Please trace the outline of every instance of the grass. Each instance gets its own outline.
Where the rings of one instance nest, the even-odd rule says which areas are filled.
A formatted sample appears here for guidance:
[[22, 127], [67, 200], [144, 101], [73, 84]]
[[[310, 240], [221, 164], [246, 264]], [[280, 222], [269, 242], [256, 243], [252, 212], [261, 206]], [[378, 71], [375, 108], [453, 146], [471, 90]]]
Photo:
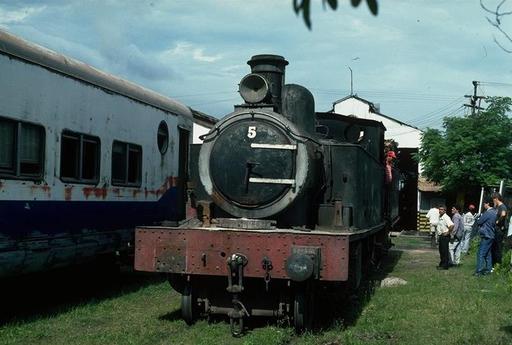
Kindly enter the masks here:
[[[376, 275], [379, 279], [386, 275], [405, 279], [408, 283], [402, 286], [386, 288], [368, 286], [356, 297], [346, 302], [328, 299], [330, 307], [321, 309], [322, 319], [317, 330], [297, 337], [288, 325], [279, 325], [274, 322], [254, 324], [243, 338], [231, 338], [229, 324], [222, 319], [211, 322], [200, 321], [190, 328], [180, 319], [179, 298], [162, 279], [142, 275], [123, 275], [115, 277], [108, 273], [45, 275], [38, 278], [22, 279], [10, 284], [12, 290], [2, 291], [0, 302], [3, 307], [0, 321], [0, 344], [188, 344], [322, 344], [326, 345], [355, 344], [512, 344], [512, 311], [510, 277], [505, 274], [476, 278], [471, 275], [475, 266], [475, 255], [464, 257], [462, 266], [445, 271], [437, 271], [438, 252], [430, 248], [429, 239], [404, 236], [394, 239], [396, 245]], [[55, 278], [52, 283], [48, 276]]]

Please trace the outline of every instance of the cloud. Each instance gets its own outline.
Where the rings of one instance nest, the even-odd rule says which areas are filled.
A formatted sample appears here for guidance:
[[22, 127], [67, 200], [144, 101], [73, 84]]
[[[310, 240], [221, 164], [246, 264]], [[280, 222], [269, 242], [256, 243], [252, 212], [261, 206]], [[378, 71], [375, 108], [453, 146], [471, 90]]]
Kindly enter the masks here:
[[17, 9], [13, 9], [11, 10], [0, 7], [0, 25], [18, 24], [24, 22], [30, 17], [39, 13], [45, 10], [46, 6], [30, 6]]
[[0, 0], [0, 23], [13, 33], [54, 50], [85, 62], [109, 73], [117, 75], [168, 95], [198, 95], [183, 99], [189, 104], [201, 104], [201, 111], [220, 114], [230, 111], [234, 100], [220, 101], [233, 96], [219, 95], [218, 91], [236, 94], [236, 85], [250, 69], [245, 63], [254, 54], [273, 53], [284, 56], [290, 63], [287, 69], [287, 82], [300, 84], [313, 89], [338, 89], [335, 93], [318, 94], [317, 102], [320, 110], [329, 109], [332, 101], [345, 96], [350, 83], [349, 65], [354, 70], [354, 90], [381, 90], [381, 96], [372, 95], [370, 101], [380, 102], [387, 114], [401, 118], [419, 112], [423, 113], [436, 106], [427, 102], [418, 109], [417, 103], [392, 98], [389, 90], [409, 92], [432, 92], [449, 95], [464, 95], [471, 86], [471, 80], [486, 80], [501, 81], [510, 77], [510, 56], [502, 52], [492, 41], [493, 29], [487, 22], [478, 1], [457, 0], [435, 4], [428, 0], [383, 2], [376, 17], [371, 15], [366, 6], [352, 7], [349, 1], [339, 1], [338, 11], [322, 9], [322, 1], [312, 1], [313, 30], [306, 29], [301, 17], [295, 15], [290, 1], [261, 0], [257, 1], [231, 0], [146, 0], [132, 1], [110, 0], [15, 0]]
[[162, 55], [167, 57], [190, 58], [200, 62], [206, 62], [211, 63], [219, 60], [223, 57], [219, 54], [213, 55], [205, 55], [205, 48], [196, 46], [189, 42], [184, 41], [182, 42], [177, 42], [174, 48], [169, 49], [164, 51]]

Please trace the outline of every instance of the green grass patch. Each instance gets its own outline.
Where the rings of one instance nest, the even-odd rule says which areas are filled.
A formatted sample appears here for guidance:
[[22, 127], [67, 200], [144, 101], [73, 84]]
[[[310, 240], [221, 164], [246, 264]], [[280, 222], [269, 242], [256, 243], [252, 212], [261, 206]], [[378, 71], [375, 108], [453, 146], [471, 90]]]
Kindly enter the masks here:
[[231, 338], [228, 321], [217, 319], [211, 322], [203, 320], [189, 327], [180, 318], [179, 297], [165, 281], [156, 281], [128, 289], [121, 288], [117, 293], [111, 293], [72, 302], [47, 311], [11, 318], [0, 327], [0, 344], [12, 345], [19, 344], [152, 344], [252, 344], [256, 345], [271, 344], [445, 344], [512, 344], [512, 305], [511, 298], [512, 278], [503, 268], [502, 273], [478, 278], [471, 276], [476, 266], [475, 250], [463, 259], [463, 266], [444, 271], [435, 270], [439, 257], [437, 250], [431, 248], [427, 237], [408, 237], [403, 236], [393, 239], [395, 244], [381, 271], [376, 272], [376, 277], [381, 278], [386, 275], [406, 279], [407, 285], [385, 288], [376, 286], [369, 294], [361, 293], [359, 297], [345, 303], [334, 301], [325, 310], [328, 315], [333, 310], [340, 309], [334, 315], [335, 319], [320, 325], [316, 331], [297, 336], [288, 325], [281, 325], [271, 320], [267, 323], [253, 325], [243, 338]]

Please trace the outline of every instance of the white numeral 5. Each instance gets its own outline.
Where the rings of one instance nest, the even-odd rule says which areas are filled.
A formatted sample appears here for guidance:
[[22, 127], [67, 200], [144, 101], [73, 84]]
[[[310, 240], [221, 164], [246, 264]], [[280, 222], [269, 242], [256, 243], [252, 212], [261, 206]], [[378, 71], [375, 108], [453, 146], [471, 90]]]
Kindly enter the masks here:
[[256, 137], [256, 126], [249, 126], [248, 128], [247, 137], [252, 139]]

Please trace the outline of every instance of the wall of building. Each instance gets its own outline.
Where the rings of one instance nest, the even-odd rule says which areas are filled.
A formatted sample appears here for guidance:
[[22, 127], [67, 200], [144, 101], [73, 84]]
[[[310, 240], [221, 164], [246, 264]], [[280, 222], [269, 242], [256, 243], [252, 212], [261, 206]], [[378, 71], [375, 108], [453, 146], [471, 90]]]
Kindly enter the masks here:
[[420, 145], [421, 132], [420, 130], [407, 125], [392, 120], [382, 115], [371, 112], [370, 105], [355, 98], [350, 98], [334, 105], [334, 112], [345, 115], [354, 115], [358, 117], [372, 120], [381, 121], [386, 128], [386, 133], [385, 138], [395, 140], [401, 148], [418, 148]]
[[195, 144], [199, 144], [203, 142], [199, 137], [209, 132], [210, 128], [203, 125], [197, 124], [199, 123], [194, 122], [193, 127], [193, 136], [192, 143]]

